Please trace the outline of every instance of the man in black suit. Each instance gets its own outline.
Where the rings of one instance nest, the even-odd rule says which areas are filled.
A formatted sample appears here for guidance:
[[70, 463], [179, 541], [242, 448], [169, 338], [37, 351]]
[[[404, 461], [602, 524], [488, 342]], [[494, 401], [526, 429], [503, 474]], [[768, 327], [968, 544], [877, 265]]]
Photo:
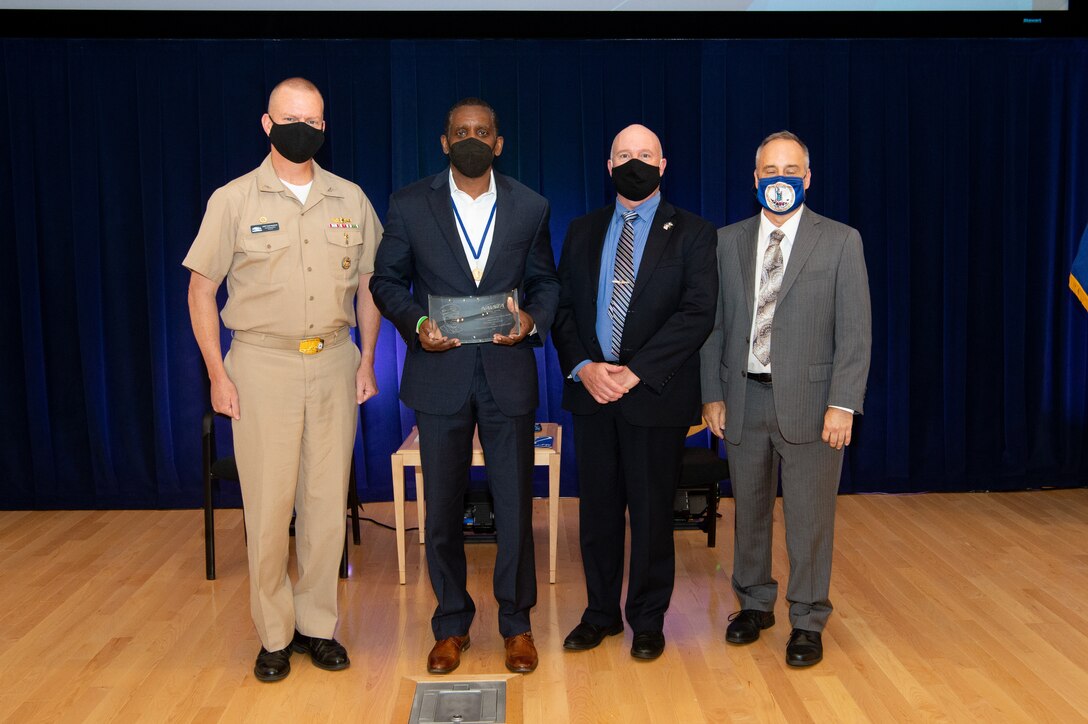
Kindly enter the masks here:
[[559, 267], [561, 295], [552, 335], [566, 379], [562, 406], [573, 413], [580, 489], [580, 541], [589, 602], [581, 621], [563, 642], [566, 650], [591, 650], [606, 636], [623, 632], [619, 603], [623, 576], [625, 507], [630, 515], [631, 557], [625, 615], [634, 633], [631, 656], [650, 661], [664, 650], [663, 623], [674, 581], [673, 504], [687, 426], [698, 422], [700, 406], [698, 350], [713, 326], [717, 280], [714, 230], [710, 222], [663, 201], [658, 189], [666, 164], [657, 135], [642, 125], [631, 125], [616, 136], [607, 165], [617, 192], [616, 202], [573, 221], [568, 230]]
[[[408, 345], [399, 397], [416, 412], [423, 472], [427, 483], [427, 523], [426, 552], [430, 579], [438, 602], [431, 623], [436, 642], [428, 657], [428, 672], [442, 674], [454, 671], [470, 641], [468, 632], [476, 609], [467, 589], [462, 525], [474, 430], [478, 425], [495, 512], [498, 545], [493, 592], [499, 604], [499, 628], [506, 641], [506, 668], [525, 674], [538, 664], [528, 613], [537, 600], [531, 514], [534, 413], [538, 403], [538, 383], [534, 347], [540, 346], [553, 318], [559, 292], [550, 240], [548, 203], [544, 198], [512, 179], [493, 172], [492, 163], [504, 146], [494, 109], [481, 99], [467, 98], [451, 107], [441, 144], [451, 163], [450, 168], [392, 194], [385, 230], [370, 287], [380, 312], [392, 321]], [[428, 295], [458, 297], [497, 294], [516, 288], [520, 294], [520, 329], [481, 344], [464, 344], [458, 339], [445, 336], [428, 316]]]

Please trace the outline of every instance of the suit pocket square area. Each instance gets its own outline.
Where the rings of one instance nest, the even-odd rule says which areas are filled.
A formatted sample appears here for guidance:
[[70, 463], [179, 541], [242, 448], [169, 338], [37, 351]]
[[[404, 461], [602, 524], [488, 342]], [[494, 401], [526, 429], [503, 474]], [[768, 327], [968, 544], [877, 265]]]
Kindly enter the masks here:
[[657, 268], [664, 268], [676, 266], [682, 266], [684, 263], [684, 258], [679, 256], [669, 257], [660, 259], [657, 264]]
[[500, 246], [500, 250], [507, 252], [523, 252], [530, 247], [531, 239], [520, 239], [518, 240], [508, 241]]
[[808, 274], [803, 274], [797, 278], [795, 284], [799, 285], [827, 281], [832, 278], [831, 272], [827, 271]]

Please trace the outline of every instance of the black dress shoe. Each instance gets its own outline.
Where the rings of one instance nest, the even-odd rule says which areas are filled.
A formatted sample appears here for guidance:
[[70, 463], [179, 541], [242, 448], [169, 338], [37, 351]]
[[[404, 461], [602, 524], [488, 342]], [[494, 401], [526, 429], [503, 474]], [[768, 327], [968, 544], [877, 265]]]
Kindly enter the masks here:
[[619, 634], [623, 632], [623, 624], [619, 623], [606, 627], [600, 627], [594, 624], [582, 621], [566, 636], [563, 645], [566, 650], [589, 650], [598, 646], [605, 637]]
[[291, 646], [295, 652], [309, 654], [313, 664], [319, 668], [331, 671], [336, 671], [348, 668], [350, 661], [345, 648], [333, 638], [327, 639], [307, 636], [296, 631]]
[[774, 613], [749, 609], [744, 609], [731, 615], [729, 624], [726, 631], [726, 641], [735, 644], [748, 644], [758, 640], [761, 630], [771, 627], [775, 622]]
[[821, 632], [794, 628], [791, 633], [786, 649], [786, 663], [791, 666], [798, 667], [810, 666], [820, 662], [823, 654]]
[[284, 679], [290, 672], [290, 657], [292, 652], [291, 645], [283, 649], [269, 652], [262, 646], [256, 660], [254, 671], [255, 677], [259, 680], [265, 682], [272, 682]]
[[665, 639], [663, 633], [659, 631], [652, 631], [648, 632], [638, 632], [634, 634], [631, 650], [631, 656], [638, 659], [647, 660], [652, 660], [658, 658], [663, 652], [665, 645]]

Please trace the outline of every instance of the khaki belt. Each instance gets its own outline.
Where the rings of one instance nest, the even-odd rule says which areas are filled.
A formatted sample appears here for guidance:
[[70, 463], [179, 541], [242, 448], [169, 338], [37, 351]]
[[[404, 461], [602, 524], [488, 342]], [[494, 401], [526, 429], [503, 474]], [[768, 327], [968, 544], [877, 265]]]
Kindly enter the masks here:
[[245, 343], [267, 348], [296, 351], [302, 354], [311, 355], [336, 346], [350, 339], [349, 327], [345, 326], [321, 337], [314, 337], [301, 339], [239, 330], [232, 331], [233, 338]]

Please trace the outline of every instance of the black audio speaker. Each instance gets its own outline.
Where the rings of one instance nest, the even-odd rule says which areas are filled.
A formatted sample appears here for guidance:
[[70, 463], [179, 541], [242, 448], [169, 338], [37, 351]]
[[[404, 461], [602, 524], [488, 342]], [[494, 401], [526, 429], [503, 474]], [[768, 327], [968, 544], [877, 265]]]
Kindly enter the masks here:
[[464, 507], [463, 531], [467, 537], [489, 536], [493, 537], [495, 533], [495, 523], [493, 501], [490, 492], [485, 489], [480, 490], [470, 490], [465, 494]]

